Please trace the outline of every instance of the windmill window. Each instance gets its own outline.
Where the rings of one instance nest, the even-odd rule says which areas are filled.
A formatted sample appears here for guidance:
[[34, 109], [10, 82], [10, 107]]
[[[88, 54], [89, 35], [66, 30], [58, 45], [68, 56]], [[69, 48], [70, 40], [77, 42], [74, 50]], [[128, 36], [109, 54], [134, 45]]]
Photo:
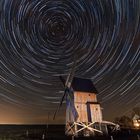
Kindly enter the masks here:
[[89, 95], [90, 97], [90, 94]]
[[98, 108], [96, 108], [96, 111], [98, 111]]
[[79, 108], [79, 106], [76, 107]]

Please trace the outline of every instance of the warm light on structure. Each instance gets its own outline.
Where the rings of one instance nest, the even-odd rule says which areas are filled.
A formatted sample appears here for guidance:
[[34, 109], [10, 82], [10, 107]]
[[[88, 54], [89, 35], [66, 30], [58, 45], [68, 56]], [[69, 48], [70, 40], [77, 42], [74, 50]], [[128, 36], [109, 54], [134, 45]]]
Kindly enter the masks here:
[[97, 101], [96, 95], [95, 93], [81, 92], [77, 92], [77, 90], [74, 94], [75, 104], [75, 106], [79, 115], [78, 120], [77, 118], [77, 122], [101, 122], [102, 120], [102, 114], [100, 105]]
[[135, 128], [136, 127], [140, 127], [140, 125], [137, 121], [136, 123], [134, 123]]
[[136, 114], [133, 118], [133, 124], [135, 128], [140, 129], [140, 117], [137, 115]]
[[133, 121], [133, 124], [135, 128], [140, 128], [140, 120], [137, 120]]

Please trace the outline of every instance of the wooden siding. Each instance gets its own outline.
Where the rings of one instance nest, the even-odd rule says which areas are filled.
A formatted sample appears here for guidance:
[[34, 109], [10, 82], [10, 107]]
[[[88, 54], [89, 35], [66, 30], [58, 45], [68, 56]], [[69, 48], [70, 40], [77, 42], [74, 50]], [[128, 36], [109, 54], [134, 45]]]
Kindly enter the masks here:
[[[102, 120], [102, 114], [100, 104], [97, 103], [96, 93], [95, 95], [95, 93], [79, 92], [75, 91], [77, 92], [74, 92], [74, 104], [79, 116], [77, 120], [77, 122], [101, 122]], [[70, 108], [67, 108], [66, 115], [66, 122], [74, 122], [74, 119]]]
[[102, 121], [102, 117], [101, 108], [99, 104], [90, 104], [91, 116], [92, 122], [101, 122]]
[[94, 93], [80, 92], [76, 92], [78, 91], [74, 92], [74, 102], [77, 103], [82, 103], [93, 102], [97, 102], [96, 94]]

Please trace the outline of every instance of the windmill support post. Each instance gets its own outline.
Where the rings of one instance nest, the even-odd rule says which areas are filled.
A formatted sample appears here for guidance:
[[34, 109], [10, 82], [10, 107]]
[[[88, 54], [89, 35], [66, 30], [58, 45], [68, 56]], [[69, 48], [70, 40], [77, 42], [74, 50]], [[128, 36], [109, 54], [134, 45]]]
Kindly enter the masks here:
[[93, 127], [94, 123], [94, 122], [88, 124], [80, 122], [74, 122], [74, 123], [70, 125], [68, 122], [66, 125], [66, 130], [65, 134], [67, 135], [78, 136], [80, 135], [85, 136], [94, 136], [96, 131], [98, 133], [100, 133], [98, 134], [103, 135], [103, 132], [100, 130], [96, 129]]

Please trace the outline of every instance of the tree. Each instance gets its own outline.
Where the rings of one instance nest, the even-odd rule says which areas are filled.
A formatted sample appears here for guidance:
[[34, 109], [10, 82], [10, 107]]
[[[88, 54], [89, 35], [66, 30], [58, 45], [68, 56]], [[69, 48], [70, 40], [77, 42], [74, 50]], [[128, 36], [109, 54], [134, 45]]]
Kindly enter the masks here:
[[132, 121], [129, 117], [124, 115], [124, 116], [119, 117], [115, 118], [114, 122], [115, 120], [115, 124], [116, 123], [122, 126], [123, 127], [131, 127], [132, 125]]
[[140, 116], [140, 107], [136, 107], [132, 109], [132, 117], [133, 119], [134, 115], [136, 115]]

